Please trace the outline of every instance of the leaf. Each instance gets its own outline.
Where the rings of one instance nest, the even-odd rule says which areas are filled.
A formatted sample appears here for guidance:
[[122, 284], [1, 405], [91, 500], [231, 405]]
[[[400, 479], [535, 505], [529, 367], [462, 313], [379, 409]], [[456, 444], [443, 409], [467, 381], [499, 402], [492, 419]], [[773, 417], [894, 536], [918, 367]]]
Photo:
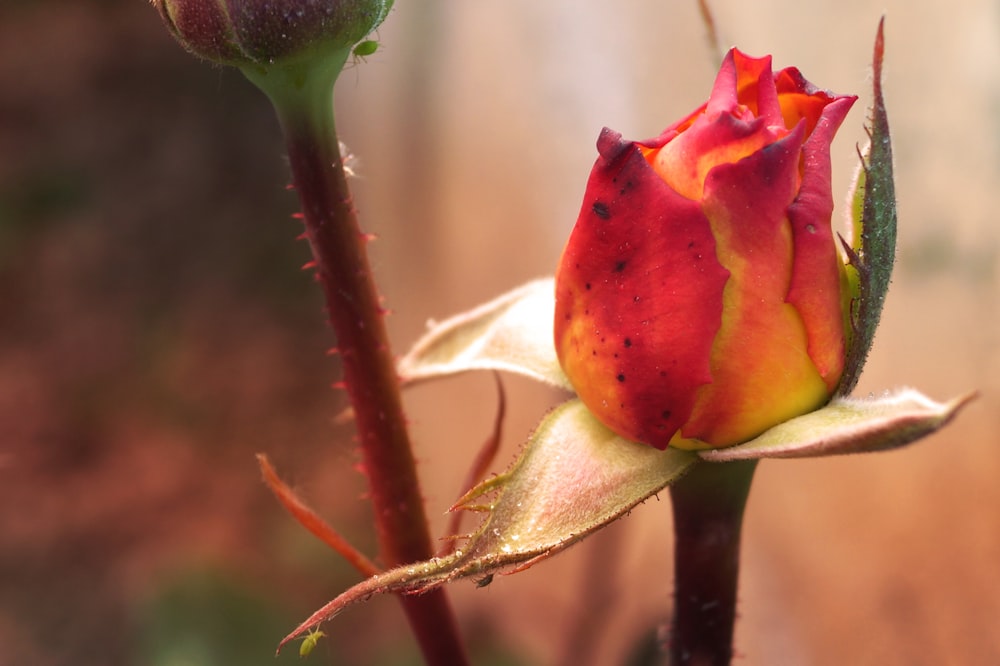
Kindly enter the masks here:
[[901, 447], [934, 432], [944, 426], [975, 396], [974, 392], [942, 404], [934, 401], [913, 389], [903, 389], [877, 398], [860, 399], [845, 397], [836, 398], [823, 408], [775, 426], [753, 440], [732, 447], [698, 452], [702, 459], [713, 462], [767, 458], [798, 458], [880, 451]]
[[507, 371], [527, 376], [566, 390], [573, 390], [559, 365], [553, 341], [554, 281], [549, 278], [533, 281], [480, 306], [439, 323], [430, 323], [430, 329], [399, 362], [398, 371], [404, 382], [412, 382], [475, 370], [494, 370]]
[[863, 155], [852, 201], [853, 213], [857, 227], [860, 214], [860, 246], [857, 250], [845, 241], [844, 248], [860, 283], [857, 301], [852, 304], [851, 320], [853, 332], [840, 385], [837, 390], [837, 395], [847, 395], [855, 388], [873, 342], [887, 293], [895, 258], [897, 223], [890, 131], [882, 91], [882, 67], [884, 51], [883, 19], [879, 24], [873, 55], [873, 101], [868, 130], [870, 142]]
[[[373, 576], [353, 587], [322, 607], [283, 640], [281, 646], [350, 606], [377, 593], [421, 593], [460, 578], [474, 576], [488, 582], [495, 573], [515, 573], [565, 549], [624, 514], [675, 480], [699, 459], [694, 453], [672, 449], [663, 451], [622, 439], [600, 424], [579, 400], [572, 400], [556, 408], [543, 420], [510, 470], [485, 481], [465, 495], [453, 509], [486, 509], [486, 518], [471, 539], [451, 555], [401, 567]], [[494, 500], [481, 507], [472, 503], [493, 493]]]

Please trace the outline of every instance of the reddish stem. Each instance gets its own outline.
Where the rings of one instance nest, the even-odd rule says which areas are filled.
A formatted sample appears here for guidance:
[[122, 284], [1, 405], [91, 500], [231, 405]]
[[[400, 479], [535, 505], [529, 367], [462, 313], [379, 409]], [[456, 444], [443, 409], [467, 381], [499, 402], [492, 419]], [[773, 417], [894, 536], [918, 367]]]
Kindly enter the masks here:
[[[341, 63], [331, 63], [331, 75], [308, 70], [273, 71], [263, 76], [245, 72], [269, 95], [277, 111], [284, 132], [294, 184], [300, 198], [306, 233], [315, 260], [316, 276], [324, 292], [328, 317], [336, 335], [346, 386], [357, 426], [364, 469], [368, 479], [382, 563], [388, 568], [431, 558], [433, 551], [388, 337], [365, 247], [367, 240], [360, 230], [339, 153], [332, 108], [332, 88]], [[419, 596], [399, 597], [428, 664], [453, 666], [467, 663], [450, 606], [442, 589]]]
[[675, 530], [675, 604], [669, 647], [671, 666], [728, 666], [732, 658], [742, 519], [756, 460], [724, 463], [701, 463], [670, 487]]

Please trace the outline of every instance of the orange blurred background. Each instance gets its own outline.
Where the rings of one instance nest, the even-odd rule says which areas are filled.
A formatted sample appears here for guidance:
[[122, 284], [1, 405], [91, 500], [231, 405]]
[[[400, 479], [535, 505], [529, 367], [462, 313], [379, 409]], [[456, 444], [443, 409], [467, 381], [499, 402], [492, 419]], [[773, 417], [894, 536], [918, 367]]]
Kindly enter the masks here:
[[[0, 5], [0, 664], [272, 664], [277, 639], [315, 608], [357, 580], [356, 574], [283, 514], [259, 479], [253, 454], [264, 450], [302, 495], [369, 554], [375, 547], [350, 427], [333, 421], [345, 398], [328, 387], [338, 376], [317, 288], [299, 267], [305, 260], [280, 134], [267, 100], [237, 73], [198, 62], [173, 44], [150, 5], [130, 0], [21, 0]], [[762, 463], [748, 505], [736, 646], [740, 664], [1000, 664], [1000, 270], [1000, 8], [989, 0], [944, 3], [715, 0], [713, 6], [722, 41], [756, 56], [773, 53], [776, 68], [794, 65], [819, 86], [862, 96], [834, 146], [835, 191], [847, 193], [869, 94], [871, 46], [878, 18], [887, 13], [886, 94], [897, 165], [900, 257], [880, 332], [858, 394], [909, 384], [940, 400], [977, 388], [982, 395], [950, 428], [905, 451], [874, 456]], [[718, 56], [707, 43], [696, 2], [575, 3], [486, 0], [464, 3], [401, 0], [379, 32], [380, 50], [344, 72], [337, 87], [338, 131], [357, 158], [356, 197], [365, 227], [381, 237], [371, 248], [396, 350], [402, 352], [431, 318], [441, 318], [552, 270], [577, 213], [601, 126], [633, 138], [648, 138], [707, 98]], [[482, 589], [464, 581], [448, 588], [478, 664], [624, 664], [671, 611], [671, 519], [665, 495], [558, 558]], [[406, 396], [433, 532], [439, 535], [470, 460], [489, 429], [496, 400], [490, 376], [470, 376], [416, 388]], [[318, 664], [414, 664], [420, 661], [394, 600], [376, 599], [337, 618], [311, 659]], [[558, 394], [510, 378], [508, 422], [498, 472]]]

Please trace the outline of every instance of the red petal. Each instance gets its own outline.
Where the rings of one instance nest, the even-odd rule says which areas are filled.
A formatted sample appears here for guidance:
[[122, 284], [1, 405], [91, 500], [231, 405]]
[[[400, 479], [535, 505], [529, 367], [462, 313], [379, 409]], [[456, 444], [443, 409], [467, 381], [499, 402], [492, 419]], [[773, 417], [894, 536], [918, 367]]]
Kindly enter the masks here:
[[654, 170], [679, 194], [696, 201], [701, 200], [704, 182], [709, 171], [719, 164], [735, 162], [760, 150], [778, 138], [766, 125], [763, 119], [744, 120], [726, 112], [713, 118], [704, 116], [693, 123], [690, 128], [647, 156], [651, 161]]
[[834, 135], [856, 98], [842, 97], [825, 107], [812, 133], [803, 146], [803, 177], [798, 195], [788, 210], [794, 245], [794, 262], [787, 301], [796, 308], [803, 320], [808, 338], [808, 352], [831, 393], [835, 389], [843, 371], [845, 352], [845, 332], [841, 288], [842, 263], [837, 252], [831, 226], [831, 218], [834, 206], [831, 190], [831, 167], [829, 147]]
[[678, 195], [652, 170], [637, 145], [606, 129], [597, 144], [600, 154], [589, 181], [581, 213], [563, 255], [556, 279], [555, 343], [563, 368], [583, 401], [598, 418], [621, 436], [663, 449], [687, 419], [695, 398], [695, 389], [711, 380], [709, 358], [714, 333], [720, 326], [723, 287], [729, 273], [718, 263], [710, 226], [698, 203]]
[[[709, 173], [705, 186], [704, 208], [711, 222], [721, 263], [732, 275], [725, 289], [722, 326], [715, 338], [711, 367], [713, 382], [701, 388], [691, 421], [683, 429], [684, 437], [699, 439], [717, 447], [743, 442], [781, 421], [818, 407], [828, 395], [806, 350], [807, 338], [801, 319], [786, 302], [793, 266], [793, 239], [786, 212], [797, 191], [800, 148], [804, 137], [804, 122], [786, 137], [736, 164], [721, 165]], [[827, 251], [835, 254], [832, 242]]]

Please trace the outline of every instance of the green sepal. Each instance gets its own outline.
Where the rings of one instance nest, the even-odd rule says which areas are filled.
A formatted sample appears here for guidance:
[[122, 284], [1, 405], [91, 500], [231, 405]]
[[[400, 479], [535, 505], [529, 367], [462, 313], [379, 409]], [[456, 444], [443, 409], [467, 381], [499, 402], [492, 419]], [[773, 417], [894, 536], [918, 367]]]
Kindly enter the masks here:
[[849, 260], [848, 283], [856, 289], [856, 296], [850, 304], [851, 341], [846, 351], [845, 367], [836, 395], [848, 395], [855, 388], [874, 340], [888, 289], [895, 260], [897, 217], [890, 133], [882, 90], [882, 66], [884, 53], [883, 20], [879, 25], [873, 56], [873, 102], [867, 130], [870, 142], [861, 155], [861, 163], [851, 203], [855, 231], [860, 227], [860, 240], [856, 231], [852, 243], [843, 242]]

